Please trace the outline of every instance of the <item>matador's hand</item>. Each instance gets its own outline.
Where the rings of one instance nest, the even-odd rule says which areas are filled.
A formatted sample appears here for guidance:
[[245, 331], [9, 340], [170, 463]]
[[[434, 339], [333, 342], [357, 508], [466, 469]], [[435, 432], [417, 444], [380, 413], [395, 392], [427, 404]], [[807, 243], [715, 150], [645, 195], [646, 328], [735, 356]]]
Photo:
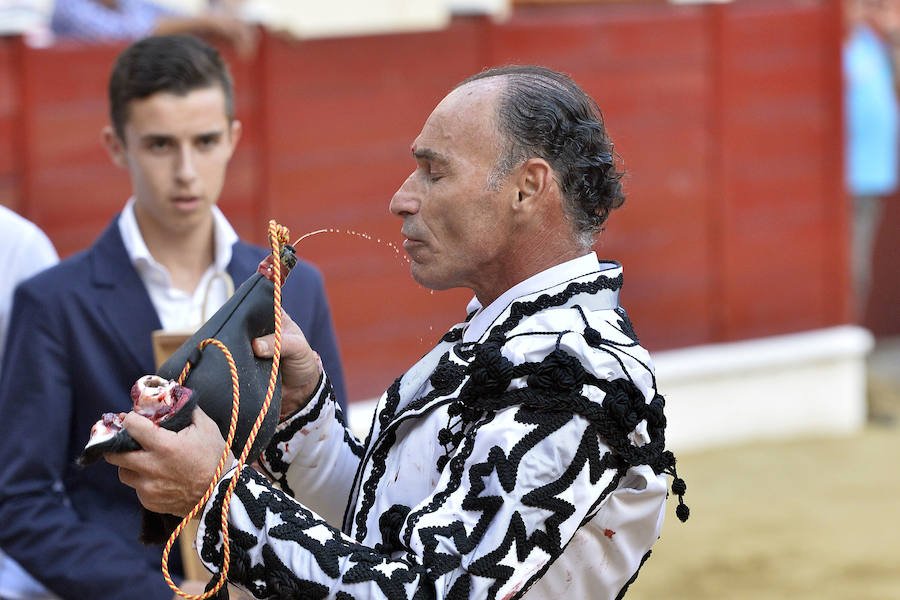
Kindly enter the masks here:
[[[322, 366], [318, 354], [311, 348], [299, 326], [282, 310], [282, 334], [281, 357], [282, 393], [281, 416], [286, 416], [306, 405], [315, 389], [322, 372]], [[272, 334], [253, 340], [253, 350], [259, 358], [269, 358], [273, 357], [275, 336]]]
[[[119, 467], [119, 479], [125, 484], [135, 489], [142, 505], [153, 512], [185, 516], [200, 501], [207, 490], [225, 449], [225, 442], [215, 422], [198, 407], [192, 412], [192, 424], [177, 432], [173, 432], [153, 424], [150, 420], [135, 412], [127, 413], [122, 424], [143, 449], [131, 452], [109, 453], [103, 456], [109, 463]], [[225, 465], [226, 469], [232, 465], [234, 456], [229, 456]]]

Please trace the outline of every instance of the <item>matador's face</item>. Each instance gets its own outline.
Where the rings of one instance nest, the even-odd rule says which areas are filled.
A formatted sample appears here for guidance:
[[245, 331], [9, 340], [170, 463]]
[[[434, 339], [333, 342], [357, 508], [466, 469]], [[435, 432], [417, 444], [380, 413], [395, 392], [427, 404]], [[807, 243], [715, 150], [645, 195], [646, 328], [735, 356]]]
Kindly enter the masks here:
[[411, 148], [417, 166], [391, 199], [390, 211], [403, 218], [402, 235], [406, 238], [403, 244], [411, 259], [411, 275], [422, 285], [432, 290], [466, 286], [477, 291], [505, 286], [504, 272], [514, 228], [509, 204], [515, 201], [515, 193], [505, 180], [493, 181], [494, 170], [502, 149], [496, 125], [496, 105], [502, 83], [495, 78], [470, 83], [451, 92], [433, 111]]

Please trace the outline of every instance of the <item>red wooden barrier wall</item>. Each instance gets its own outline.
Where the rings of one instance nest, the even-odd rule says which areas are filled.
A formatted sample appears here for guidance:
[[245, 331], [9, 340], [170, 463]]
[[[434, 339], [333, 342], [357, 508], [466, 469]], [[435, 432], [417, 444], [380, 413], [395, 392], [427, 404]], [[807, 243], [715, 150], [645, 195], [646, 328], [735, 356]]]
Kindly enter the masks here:
[[[849, 321], [846, 269], [846, 204], [841, 184], [840, 19], [838, 0], [755, 0], [715, 6], [672, 6], [663, 3], [520, 7], [507, 23], [462, 18], [438, 32], [296, 42], [265, 35], [258, 56], [250, 63], [231, 58], [244, 133], [220, 204], [242, 235], [261, 243], [267, 219], [274, 216], [296, 234], [327, 227], [363, 232], [377, 239], [399, 242], [399, 221], [386, 211], [391, 194], [413, 167], [407, 148], [432, 108], [456, 81], [487, 66], [507, 62], [535, 62], [568, 72], [598, 100], [629, 174], [626, 207], [613, 214], [597, 248], [599, 255], [624, 262], [627, 282], [622, 296], [646, 345], [656, 349], [790, 332]], [[41, 224], [64, 256], [87, 245], [120, 207], [129, 192], [127, 178], [110, 165], [98, 140], [106, 118], [105, 83], [111, 63], [121, 47], [60, 45], [38, 51], [6, 39], [0, 45], [0, 200]], [[304, 240], [298, 251], [324, 270], [354, 399], [376, 395], [463, 313], [467, 290], [430, 294], [410, 281], [406, 261], [387, 245], [349, 234], [324, 234]]]

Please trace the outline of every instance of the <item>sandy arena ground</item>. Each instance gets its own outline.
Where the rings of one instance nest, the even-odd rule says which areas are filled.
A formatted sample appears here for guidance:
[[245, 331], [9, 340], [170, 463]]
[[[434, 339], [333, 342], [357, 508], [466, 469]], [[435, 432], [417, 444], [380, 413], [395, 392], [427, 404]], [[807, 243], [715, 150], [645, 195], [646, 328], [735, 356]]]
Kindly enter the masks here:
[[[849, 437], [767, 442], [679, 456], [678, 470], [689, 486], [685, 499], [692, 512], [687, 524], [680, 523], [674, 515], [675, 499], [671, 498], [662, 534], [642, 572], [625, 597], [631, 600], [900, 600], [900, 378], [889, 381], [881, 376], [870, 384], [870, 423], [863, 433]], [[900, 372], [900, 352], [883, 365], [889, 371]]]

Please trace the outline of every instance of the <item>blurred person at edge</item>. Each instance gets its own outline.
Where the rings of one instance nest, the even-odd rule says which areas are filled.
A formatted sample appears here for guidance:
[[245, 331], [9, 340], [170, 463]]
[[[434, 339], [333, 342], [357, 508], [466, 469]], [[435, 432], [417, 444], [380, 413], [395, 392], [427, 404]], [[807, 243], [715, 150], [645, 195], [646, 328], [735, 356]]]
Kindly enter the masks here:
[[235, 15], [235, 9], [229, 5], [211, 7], [197, 14], [183, 14], [155, 3], [151, 0], [55, 0], [50, 25], [53, 34], [59, 38], [75, 39], [90, 42], [104, 42], [126, 40], [135, 40], [151, 35], [190, 34], [215, 36], [223, 39], [232, 45], [239, 56], [245, 58], [252, 56], [256, 50], [258, 35], [256, 27], [243, 21]]
[[[140, 506], [134, 492], [119, 482], [116, 470], [103, 462], [82, 470], [74, 462], [87, 441], [92, 424], [105, 412], [126, 412], [133, 407], [128, 391], [139, 377], [156, 371], [150, 332], [159, 329], [182, 329], [200, 322], [204, 308], [214, 311], [227, 300], [225, 285], [206, 286], [222, 271], [242, 283], [270, 251], [242, 242], [216, 204], [224, 184], [228, 165], [242, 132], [241, 123], [234, 118], [233, 82], [217, 50], [192, 36], [164, 36], [136, 41], [120, 54], [112, 70], [109, 86], [111, 124], [103, 129], [103, 139], [113, 163], [129, 172], [133, 195], [92, 246], [21, 284], [14, 295], [7, 346], [7, 365], [14, 357], [20, 367], [5, 369], [0, 380], [0, 422], [5, 423], [0, 450], [0, 546], [55, 595], [70, 600], [169, 600], [174, 597], [160, 570], [162, 547], [140, 544]], [[321, 273], [301, 260], [284, 283], [283, 309], [307, 329], [326, 365], [335, 370], [342, 400], [344, 392], [336, 341]], [[196, 593], [204, 588], [199, 581], [184, 585]], [[172, 561], [173, 573], [180, 570], [180, 556]]]
[[[221, 476], [205, 508], [196, 539], [199, 556], [209, 569], [220, 569], [223, 541], [219, 526], [226, 488], [236, 485], [228, 510], [231, 560], [228, 578], [258, 598], [417, 599], [621, 599], [659, 536], [667, 497], [667, 474], [672, 475], [677, 517], [686, 521], [685, 482], [675, 475], [675, 456], [665, 449], [665, 417], [650, 355], [641, 346], [618, 296], [624, 280], [621, 264], [599, 259], [591, 247], [609, 212], [624, 202], [616, 159], [597, 105], [570, 77], [538, 66], [508, 66], [482, 72], [457, 85], [434, 109], [410, 148], [416, 166], [390, 201], [390, 211], [399, 218], [413, 278], [428, 289], [470, 288], [475, 294], [465, 317], [381, 396], [366, 441], [357, 440], [336, 410], [327, 371], [320, 368], [300, 328], [286, 320], [282, 360], [282, 422], [260, 461], [270, 479], [251, 467], [231, 468]], [[226, 445], [217, 427], [201, 409], [195, 409], [191, 426], [174, 435], [132, 411], [123, 423], [144, 450], [105, 455], [150, 510], [184, 515], [201, 501]], [[254, 341], [256, 353], [270, 356], [273, 336]], [[165, 467], [188, 453], [196, 459], [175, 469]]]
[[845, 0], [847, 34], [843, 50], [843, 61], [846, 145], [846, 182], [848, 193], [852, 200], [851, 253], [851, 277], [857, 318], [861, 320], [864, 316], [871, 286], [873, 252], [883, 209], [884, 198], [897, 192], [900, 165], [900, 107], [898, 103], [897, 70], [900, 53], [900, 0]]
[[[0, 281], [0, 374], [7, 368], [22, 368], [12, 356], [8, 367], [3, 366], [5, 340], [14, 290], [18, 284], [46, 268], [58, 263], [58, 257], [53, 245], [44, 232], [31, 222], [4, 206], [0, 205], [0, 271], [4, 276]], [[12, 600], [27, 599], [31, 600], [51, 598], [38, 583], [13, 560], [0, 551], [0, 598]]]

